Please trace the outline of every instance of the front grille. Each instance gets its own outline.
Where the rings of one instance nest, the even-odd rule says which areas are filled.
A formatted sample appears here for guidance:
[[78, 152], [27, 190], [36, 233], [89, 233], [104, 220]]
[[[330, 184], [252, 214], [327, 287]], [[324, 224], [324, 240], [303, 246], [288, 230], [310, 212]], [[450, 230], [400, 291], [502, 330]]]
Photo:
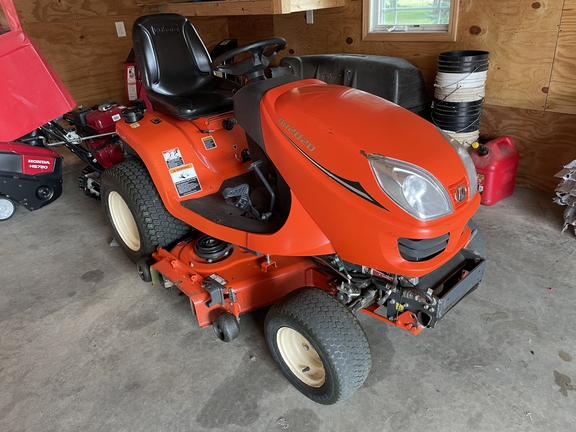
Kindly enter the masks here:
[[424, 239], [420, 240], [418, 239], [398, 238], [398, 249], [403, 259], [410, 262], [415, 262], [426, 261], [433, 258], [443, 251], [444, 251], [448, 243], [449, 238], [449, 234], [446, 234], [439, 237], [428, 239]]

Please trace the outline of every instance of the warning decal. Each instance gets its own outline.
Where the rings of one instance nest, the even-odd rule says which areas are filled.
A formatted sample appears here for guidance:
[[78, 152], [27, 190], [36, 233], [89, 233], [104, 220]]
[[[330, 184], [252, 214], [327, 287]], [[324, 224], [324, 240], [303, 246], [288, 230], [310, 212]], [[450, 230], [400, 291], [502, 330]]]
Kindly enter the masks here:
[[177, 167], [184, 165], [184, 162], [181, 154], [179, 148], [163, 151], [163, 156], [169, 169]]
[[137, 93], [136, 77], [135, 66], [128, 66], [126, 69], [127, 76], [126, 77], [126, 81], [128, 92], [128, 99], [131, 101], [136, 100], [138, 96]]
[[481, 195], [483, 192], [483, 191], [485, 184], [485, 175], [483, 174], [477, 174], [477, 183], [478, 191]]
[[217, 274], [213, 274], [208, 277], [220, 284], [225, 286], [228, 283], [226, 279], [225, 279], [221, 276]]
[[[187, 164], [178, 167], [172, 168], [169, 171], [173, 182], [180, 197], [196, 193], [202, 190], [195, 170], [193, 164]], [[165, 162], [169, 163], [168, 160]]]
[[202, 140], [206, 150], [210, 150], [215, 148], [217, 147], [214, 138], [211, 136], [206, 136], [208, 137], [203, 137]]

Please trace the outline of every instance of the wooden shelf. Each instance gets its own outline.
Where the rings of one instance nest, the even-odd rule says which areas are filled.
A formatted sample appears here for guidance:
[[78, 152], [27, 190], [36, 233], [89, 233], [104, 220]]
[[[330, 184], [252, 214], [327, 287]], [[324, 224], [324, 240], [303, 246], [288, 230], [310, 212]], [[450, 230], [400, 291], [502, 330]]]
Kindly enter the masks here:
[[237, 0], [215, 1], [186, 2], [170, 1], [161, 5], [162, 1], [155, 0], [149, 1], [143, 0], [137, 1], [138, 4], [158, 5], [161, 11], [167, 13], [177, 13], [186, 16], [227, 16], [250, 15], [267, 15], [284, 14], [344, 6], [346, 0]]

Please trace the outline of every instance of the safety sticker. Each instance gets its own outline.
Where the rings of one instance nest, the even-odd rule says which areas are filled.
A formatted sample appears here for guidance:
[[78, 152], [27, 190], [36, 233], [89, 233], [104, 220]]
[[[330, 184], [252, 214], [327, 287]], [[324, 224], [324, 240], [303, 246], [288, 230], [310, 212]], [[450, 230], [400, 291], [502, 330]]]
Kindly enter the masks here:
[[126, 70], [127, 75], [126, 77], [126, 81], [128, 92], [128, 99], [131, 101], [138, 99], [136, 80], [136, 75], [135, 66], [128, 66]]
[[200, 183], [195, 170], [193, 164], [188, 164], [173, 168], [172, 167], [169, 171], [173, 182], [180, 197], [196, 193], [202, 190]]
[[184, 165], [184, 162], [181, 154], [179, 148], [163, 151], [163, 156], [169, 169], [177, 167]]
[[213, 274], [208, 277], [220, 284], [224, 286], [228, 283], [226, 279], [225, 279], [221, 276], [217, 274]]
[[478, 191], [481, 195], [483, 192], [483, 191], [485, 184], [485, 175], [481, 174], [477, 174], [477, 183]]
[[116, 114], [112, 116], [112, 120], [115, 122], [119, 121], [121, 119], [121, 115], [120, 114]]
[[135, 123], [131, 123], [130, 126], [130, 127], [134, 129], [140, 127], [140, 124], [136, 122]]
[[217, 147], [214, 138], [211, 136], [206, 136], [208, 137], [203, 137], [202, 140], [206, 150], [210, 150], [215, 148]]
[[393, 279], [391, 276], [385, 273], [375, 269], [363, 266], [362, 267], [362, 273], [367, 274], [369, 274], [377, 277], [386, 279], [392, 281]]

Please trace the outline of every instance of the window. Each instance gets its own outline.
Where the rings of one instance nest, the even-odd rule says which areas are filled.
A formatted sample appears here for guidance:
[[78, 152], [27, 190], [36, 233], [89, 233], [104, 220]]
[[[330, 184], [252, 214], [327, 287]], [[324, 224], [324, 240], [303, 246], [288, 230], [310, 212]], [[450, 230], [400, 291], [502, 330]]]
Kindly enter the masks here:
[[364, 0], [363, 23], [363, 41], [455, 41], [457, 24], [458, 0]]

